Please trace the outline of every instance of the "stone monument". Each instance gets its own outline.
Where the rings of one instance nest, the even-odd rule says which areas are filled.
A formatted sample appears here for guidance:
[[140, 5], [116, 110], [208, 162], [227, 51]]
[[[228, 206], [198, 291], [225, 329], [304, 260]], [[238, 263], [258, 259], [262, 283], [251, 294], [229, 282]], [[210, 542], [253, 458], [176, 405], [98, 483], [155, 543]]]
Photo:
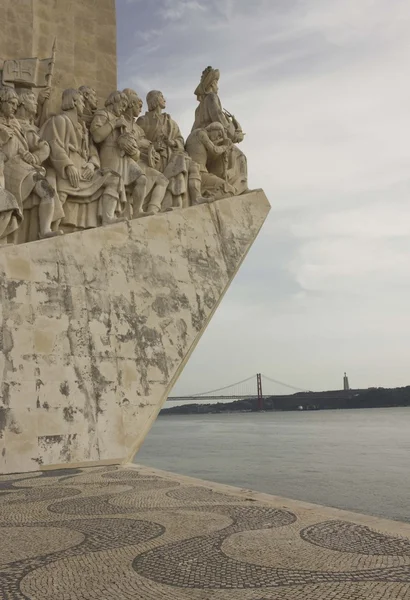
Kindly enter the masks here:
[[[130, 461], [141, 444], [264, 222], [270, 206], [262, 190], [248, 191], [246, 158], [237, 145], [245, 135], [236, 119], [222, 108], [218, 93], [219, 70], [207, 67], [195, 92], [199, 101], [194, 127], [186, 142], [176, 122], [165, 111], [165, 96], [157, 89], [148, 93], [146, 114], [140, 117], [142, 102], [136, 90], [115, 90], [115, 12], [112, 0], [25, 0], [22, 4], [0, 0], [6, 20], [2, 22], [0, 109], [0, 474], [80, 465], [115, 464]], [[45, 38], [58, 37], [47, 57]]]

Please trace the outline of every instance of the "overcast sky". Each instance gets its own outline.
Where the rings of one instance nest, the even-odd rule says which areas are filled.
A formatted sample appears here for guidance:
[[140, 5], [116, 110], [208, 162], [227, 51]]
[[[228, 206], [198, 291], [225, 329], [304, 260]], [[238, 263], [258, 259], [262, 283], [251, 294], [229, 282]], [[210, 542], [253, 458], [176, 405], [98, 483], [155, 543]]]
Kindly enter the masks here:
[[[221, 69], [220, 96], [224, 106], [238, 118], [247, 135], [241, 147], [248, 157], [250, 188], [263, 187], [273, 208], [261, 233], [176, 386], [174, 393], [193, 393], [228, 384], [258, 372], [303, 388], [318, 390], [341, 388], [343, 371], [347, 370], [352, 387], [410, 385], [410, 12], [407, 0], [117, 0], [119, 87], [134, 87], [143, 98], [149, 89], [161, 89], [168, 100], [167, 109], [179, 124], [185, 137], [191, 129], [196, 102], [193, 92], [206, 65]], [[279, 386], [270, 390], [285, 393]]]

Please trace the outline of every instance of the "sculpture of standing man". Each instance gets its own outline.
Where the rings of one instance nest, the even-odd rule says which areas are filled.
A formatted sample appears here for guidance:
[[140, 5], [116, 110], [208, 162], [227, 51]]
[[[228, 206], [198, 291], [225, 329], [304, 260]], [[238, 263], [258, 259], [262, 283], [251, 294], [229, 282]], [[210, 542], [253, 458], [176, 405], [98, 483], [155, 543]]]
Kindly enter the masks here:
[[84, 100], [82, 94], [76, 89], [65, 89], [62, 96], [62, 113], [52, 117], [45, 123], [41, 131], [41, 136], [48, 141], [51, 151], [50, 160], [56, 172], [57, 188], [60, 198], [63, 203], [65, 216], [62, 222], [63, 229], [68, 232], [105, 225], [117, 222], [125, 210], [126, 202], [125, 193], [120, 175], [108, 169], [100, 169], [97, 153], [92, 150], [93, 144], [89, 137], [89, 133], [85, 124], [81, 119], [84, 109]]

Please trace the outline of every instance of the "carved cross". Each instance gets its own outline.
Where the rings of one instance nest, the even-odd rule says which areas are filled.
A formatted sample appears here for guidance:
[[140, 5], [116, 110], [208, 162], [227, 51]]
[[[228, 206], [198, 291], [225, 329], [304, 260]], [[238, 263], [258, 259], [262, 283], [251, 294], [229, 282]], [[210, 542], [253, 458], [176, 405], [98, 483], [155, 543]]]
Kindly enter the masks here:
[[10, 60], [12, 61], [7, 61], [7, 76], [14, 75], [13, 79], [18, 80], [26, 80], [25, 74], [26, 76], [27, 74], [29, 79], [32, 79], [33, 75], [33, 65], [24, 61], [14, 60]]

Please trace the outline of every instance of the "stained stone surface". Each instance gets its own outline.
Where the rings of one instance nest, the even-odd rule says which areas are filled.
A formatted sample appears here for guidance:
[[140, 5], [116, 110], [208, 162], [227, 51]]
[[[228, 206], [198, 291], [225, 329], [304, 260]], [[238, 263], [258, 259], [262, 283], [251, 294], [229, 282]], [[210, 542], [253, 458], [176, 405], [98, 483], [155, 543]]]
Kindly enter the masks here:
[[0, 557], [0, 597], [9, 600], [113, 600], [133, 599], [150, 600], [388, 600], [410, 599], [410, 525], [293, 501], [134, 466], [125, 468], [97, 467], [68, 472], [56, 471], [0, 477], [0, 535], [2, 542]]
[[262, 190], [248, 194], [171, 212], [22, 245], [0, 248], [0, 375], [0, 473], [27, 472], [53, 465], [95, 463], [119, 463], [131, 458], [138, 449], [261, 227], [270, 207]]
[[37, 57], [41, 59], [50, 57], [54, 38], [57, 38], [57, 53], [51, 100], [51, 108], [59, 111], [62, 89], [89, 85], [95, 88], [102, 102], [117, 85], [116, 30], [115, 0], [0, 0], [1, 24], [0, 49], [0, 70], [4, 60]]

